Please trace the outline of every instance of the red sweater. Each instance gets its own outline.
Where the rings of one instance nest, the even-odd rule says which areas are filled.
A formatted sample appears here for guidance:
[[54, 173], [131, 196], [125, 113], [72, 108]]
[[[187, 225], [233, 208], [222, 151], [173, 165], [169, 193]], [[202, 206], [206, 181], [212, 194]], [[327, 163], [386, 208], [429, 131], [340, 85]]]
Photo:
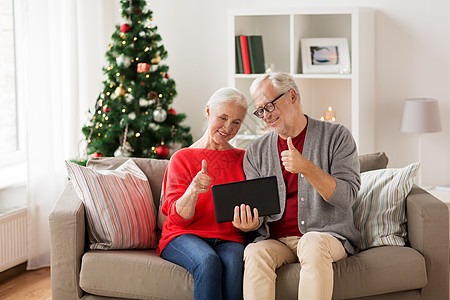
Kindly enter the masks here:
[[245, 180], [242, 164], [245, 150], [235, 149], [220, 151], [196, 148], [184, 148], [175, 153], [171, 158], [164, 177], [164, 201], [162, 207], [162, 213], [168, 217], [165, 220], [161, 237], [156, 253], [160, 255], [167, 244], [174, 238], [183, 234], [194, 234], [203, 238], [215, 238], [244, 243], [244, 237], [243, 232], [233, 226], [231, 222], [221, 223], [216, 223], [211, 187], [207, 193], [198, 194], [194, 217], [191, 219], [185, 219], [178, 215], [176, 211], [176, 202], [184, 193], [196, 175], [202, 168], [202, 161], [204, 158], [207, 162], [207, 174], [212, 178], [211, 185], [231, 182]]

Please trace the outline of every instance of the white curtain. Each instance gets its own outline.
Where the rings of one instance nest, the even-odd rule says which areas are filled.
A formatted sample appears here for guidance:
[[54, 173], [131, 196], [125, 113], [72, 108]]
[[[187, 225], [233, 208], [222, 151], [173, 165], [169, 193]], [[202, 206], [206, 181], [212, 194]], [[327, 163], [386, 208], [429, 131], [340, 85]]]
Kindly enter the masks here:
[[105, 62], [104, 55], [111, 35], [114, 29], [113, 24], [118, 22], [118, 1], [60, 0], [15, 0], [15, 13], [17, 84], [18, 96], [23, 100], [26, 110], [26, 141], [28, 172], [28, 270], [50, 265], [48, 215], [67, 182], [67, 175], [63, 160], [77, 157], [82, 124], [86, 122], [87, 109], [94, 106], [103, 78], [101, 69]]

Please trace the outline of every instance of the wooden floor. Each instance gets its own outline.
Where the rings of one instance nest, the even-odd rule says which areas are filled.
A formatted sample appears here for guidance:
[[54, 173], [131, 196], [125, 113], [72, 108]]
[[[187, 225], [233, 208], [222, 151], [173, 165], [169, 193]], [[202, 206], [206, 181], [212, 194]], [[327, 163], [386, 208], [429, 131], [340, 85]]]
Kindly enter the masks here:
[[21, 272], [11, 277], [0, 281], [0, 300], [19, 300], [23, 299], [32, 300], [52, 300], [51, 293], [50, 268], [46, 268], [42, 268], [37, 270]]

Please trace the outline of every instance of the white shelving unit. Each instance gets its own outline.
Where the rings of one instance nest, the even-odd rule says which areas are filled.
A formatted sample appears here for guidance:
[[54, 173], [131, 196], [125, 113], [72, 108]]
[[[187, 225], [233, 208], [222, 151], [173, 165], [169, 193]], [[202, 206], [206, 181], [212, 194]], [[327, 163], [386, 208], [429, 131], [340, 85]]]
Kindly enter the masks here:
[[[275, 64], [275, 71], [283, 71], [292, 74], [300, 90], [303, 112], [315, 118], [320, 118], [330, 105], [336, 113], [337, 122], [341, 123], [350, 129], [358, 146], [359, 153], [368, 153], [374, 151], [374, 11], [370, 9], [350, 7], [352, 8], [304, 8], [260, 10], [256, 9], [236, 10], [229, 10], [228, 21], [229, 85], [237, 88], [245, 93], [250, 104], [249, 113], [241, 130], [256, 134], [260, 123], [252, 114], [254, 107], [249, 91], [249, 87], [258, 74], [236, 74], [235, 35], [263, 35], [265, 62]], [[351, 68], [351, 74], [303, 74], [300, 42], [302, 38], [337, 38], [343, 37], [347, 38], [349, 45]], [[236, 139], [241, 139], [241, 134]]]

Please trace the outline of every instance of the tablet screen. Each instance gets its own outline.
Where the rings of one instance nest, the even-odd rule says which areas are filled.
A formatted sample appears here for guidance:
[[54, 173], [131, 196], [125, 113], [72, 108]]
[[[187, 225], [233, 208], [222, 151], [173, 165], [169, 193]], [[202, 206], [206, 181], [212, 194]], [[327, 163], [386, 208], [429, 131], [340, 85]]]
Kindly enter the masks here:
[[250, 206], [252, 210], [256, 207], [258, 210], [259, 216], [265, 216], [279, 213], [280, 211], [277, 181], [275, 176], [273, 176], [260, 178], [215, 185], [211, 186], [215, 210], [216, 220], [219, 223], [232, 221], [234, 216], [234, 207], [243, 204], [243, 203]]

